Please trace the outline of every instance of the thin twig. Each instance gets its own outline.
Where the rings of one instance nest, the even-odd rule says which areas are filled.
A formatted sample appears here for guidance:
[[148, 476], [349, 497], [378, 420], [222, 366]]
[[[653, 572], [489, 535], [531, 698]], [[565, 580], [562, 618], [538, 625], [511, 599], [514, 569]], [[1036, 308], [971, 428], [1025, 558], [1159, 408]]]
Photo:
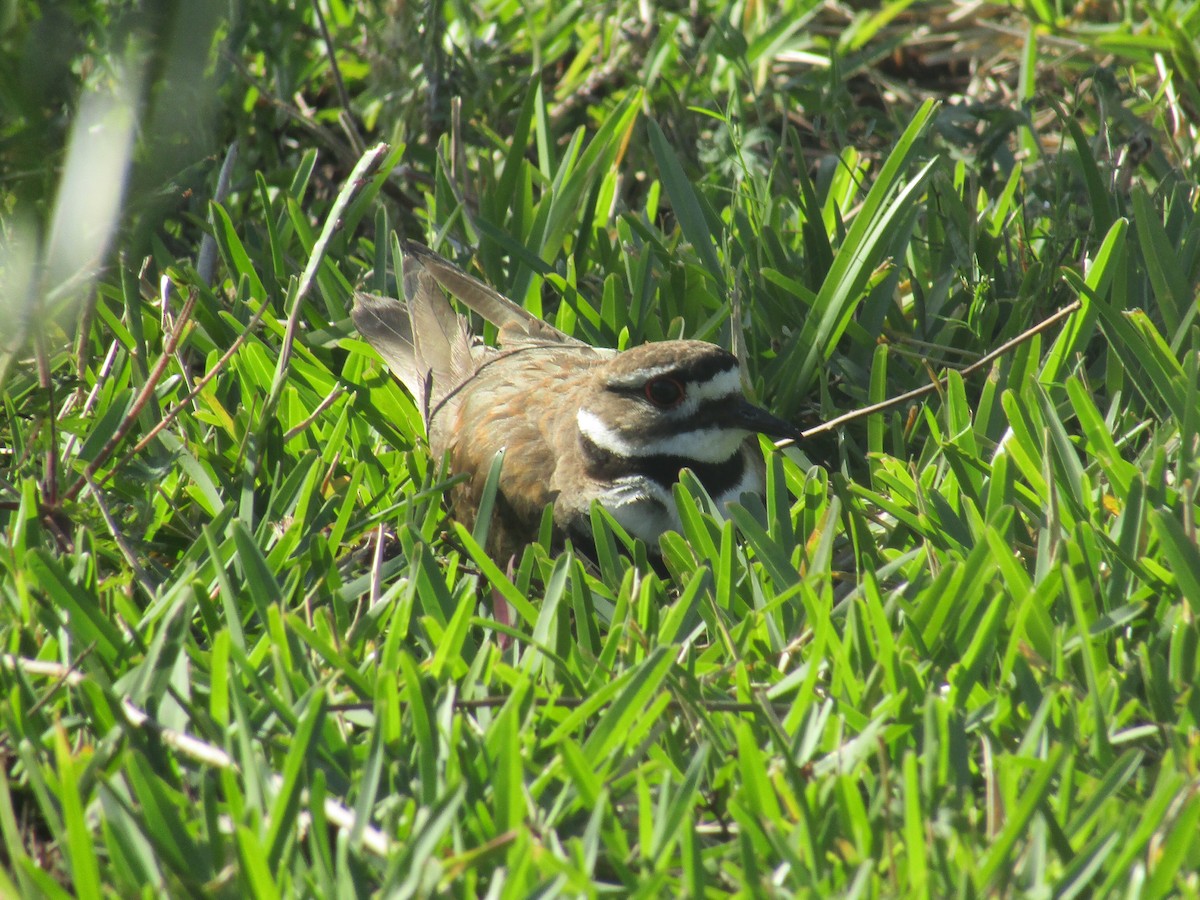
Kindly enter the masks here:
[[82, 489], [95, 474], [106, 462], [128, 433], [153, 395], [190, 319], [198, 294], [197, 290], [192, 290], [181, 312], [175, 328], [171, 334], [153, 370], [130, 408], [114, 432], [101, 448], [94, 459], [87, 464], [82, 475], [77, 479], [64, 495], [65, 500], [74, 500]]
[[285, 443], [291, 440], [307, 429], [324, 411], [344, 393], [344, 389], [339, 386], [329, 393], [314, 410], [309, 416], [285, 433], [283, 439]]
[[342, 215], [390, 150], [390, 146], [381, 142], [362, 156], [348, 177], [346, 185], [338, 195], [326, 218], [325, 225], [314, 246], [296, 289], [289, 314], [270, 393], [264, 408], [263, 419], [273, 416], [283, 389], [285, 378], [293, 351], [303, 301], [307, 295], [316, 277], [333, 236], [342, 226]]
[[[250, 420], [260, 422], [262, 430], [275, 415], [285, 386], [295, 345], [303, 303], [316, 278], [333, 237], [344, 225], [343, 214], [382, 162], [390, 149], [389, 145], [380, 143], [364, 154], [358, 161], [335, 199], [298, 282], [285, 301], [290, 303], [283, 340], [279, 349], [277, 362], [268, 396], [262, 406], [261, 415], [251, 411]], [[246, 435], [246, 443], [239, 451], [239, 459], [250, 443], [256, 441], [261, 431], [249, 430]], [[254, 453], [255, 470], [262, 459], [261, 454]]]
[[[28, 710], [25, 716], [30, 719], [57, 694], [62, 686], [74, 687], [86, 677], [78, 667], [95, 649], [96, 645], [94, 641], [84, 648], [68, 666], [64, 667], [57, 663], [35, 660], [27, 662], [48, 666], [44, 673], [56, 679], [46, 692], [42, 694]], [[4, 661], [6, 666], [15, 670], [16, 668], [12, 661], [18, 658], [5, 654]]]
[[268, 303], [264, 302], [248, 321], [245, 327], [209, 371], [197, 381], [193, 389], [168, 411], [163, 416], [121, 459], [117, 465], [103, 476], [100, 482], [102, 484], [116, 471], [122, 468], [148, 445], [158, 434], [172, 423], [178, 416], [204, 389], [222, 370], [253, 332], [269, 307]]
[[[943, 389], [948, 385], [948, 378], [942, 378], [893, 398], [845, 413], [801, 433], [801, 439], [807, 439], [836, 429], [852, 421], [895, 408]], [[988, 366], [995, 360], [1021, 344], [1051, 327], [1081, 308], [1083, 302], [1076, 300], [1059, 311], [1008, 341], [970, 365], [956, 370], [961, 377], [965, 378]], [[789, 438], [775, 442], [775, 448], [780, 449], [797, 444], [796, 440]]]

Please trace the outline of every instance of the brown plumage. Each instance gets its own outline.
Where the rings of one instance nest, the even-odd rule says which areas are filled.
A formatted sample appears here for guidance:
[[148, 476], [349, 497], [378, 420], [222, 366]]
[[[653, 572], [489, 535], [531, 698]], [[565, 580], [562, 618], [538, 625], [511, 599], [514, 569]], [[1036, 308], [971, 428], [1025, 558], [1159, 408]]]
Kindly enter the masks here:
[[[454, 516], [467, 524], [473, 521], [494, 456], [504, 451], [495, 515], [489, 531], [488, 549], [495, 559], [506, 559], [536, 537], [544, 508], [552, 503], [556, 536], [589, 541], [591, 503], [597, 499], [630, 531], [656, 549], [660, 532], [679, 525], [669, 488], [683, 466], [692, 468], [715, 499], [725, 502], [762, 488], [762, 459], [753, 431], [794, 438], [795, 429], [744, 399], [735, 357], [715, 345], [694, 340], [649, 343], [623, 352], [594, 348], [566, 335], [418, 244], [405, 245], [405, 301], [358, 293], [353, 314], [355, 324], [421, 406], [433, 454], [449, 454], [451, 471], [470, 476], [450, 494]], [[438, 284], [499, 328], [498, 347], [485, 346], [446, 302]]]

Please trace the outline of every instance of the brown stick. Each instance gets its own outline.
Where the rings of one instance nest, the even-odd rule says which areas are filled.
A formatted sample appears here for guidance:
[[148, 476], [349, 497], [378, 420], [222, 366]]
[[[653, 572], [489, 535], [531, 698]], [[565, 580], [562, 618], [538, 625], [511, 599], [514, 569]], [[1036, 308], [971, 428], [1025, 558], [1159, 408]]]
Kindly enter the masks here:
[[116, 471], [121, 469], [139, 453], [188, 406], [221, 371], [252, 333], [269, 307], [269, 303], [264, 301], [248, 321], [243, 330], [207, 373], [199, 379], [189, 393], [164, 414], [119, 462], [115, 467], [104, 474], [99, 483], [104, 484]]
[[[889, 399], [845, 413], [801, 433], [801, 438], [806, 439], [831, 431], [852, 421], [895, 408], [945, 388], [948, 382], [948, 378], [941, 378], [921, 387]], [[1046, 330], [1081, 308], [1081, 300], [1076, 300], [1054, 314], [1006, 342], [974, 363], [956, 371], [965, 378], [984, 368], [1019, 345]], [[794, 439], [789, 438], [775, 442], [775, 448], [781, 449], [797, 444]]]
[[153, 395], [179, 343], [188, 324], [198, 296], [197, 291], [193, 289], [184, 305], [174, 329], [169, 338], [161, 355], [130, 409], [114, 432], [101, 448], [94, 459], [86, 466], [84, 472], [63, 495], [65, 500], [74, 500], [82, 489], [108, 459], [131, 429], [145, 406]]

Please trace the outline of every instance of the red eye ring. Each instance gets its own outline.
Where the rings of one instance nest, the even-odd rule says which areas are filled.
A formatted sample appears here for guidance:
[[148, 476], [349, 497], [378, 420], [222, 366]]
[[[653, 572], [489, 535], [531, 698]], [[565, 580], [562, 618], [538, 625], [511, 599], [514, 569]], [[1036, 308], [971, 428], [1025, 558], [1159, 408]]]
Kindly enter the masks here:
[[656, 407], [660, 409], [670, 409], [676, 407], [682, 403], [685, 394], [683, 386], [677, 379], [669, 376], [662, 376], [649, 380], [644, 387], [644, 393], [647, 400]]

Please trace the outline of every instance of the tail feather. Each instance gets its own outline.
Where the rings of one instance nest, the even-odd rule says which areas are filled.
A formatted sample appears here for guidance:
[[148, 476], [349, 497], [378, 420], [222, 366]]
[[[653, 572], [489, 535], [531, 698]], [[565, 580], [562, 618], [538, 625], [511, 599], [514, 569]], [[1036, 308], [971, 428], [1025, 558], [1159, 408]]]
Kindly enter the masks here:
[[468, 308], [499, 327], [501, 348], [511, 350], [531, 345], [587, 347], [532, 314], [420, 244], [404, 242], [404, 300], [356, 291], [352, 317], [356, 327], [374, 348], [420, 406], [426, 425], [439, 404], [475, 372], [484, 349], [471, 336], [467, 321], [450, 306], [441, 289], [455, 296]]
[[390, 370], [416, 398], [423, 394], [424, 373], [416, 363], [416, 353], [412, 330], [412, 323], [408, 305], [394, 298], [363, 292], [356, 292], [354, 296], [354, 306], [351, 313], [355, 326], [380, 355]]
[[471, 340], [466, 320], [454, 312], [429, 273], [423, 270], [416, 271], [415, 288], [409, 296], [408, 304], [411, 316], [416, 358], [430, 384], [425, 385], [426, 414], [435, 407], [445, 395], [473, 373], [470, 345]]
[[439, 291], [433, 278], [421, 268], [415, 267], [405, 279], [406, 301], [363, 292], [356, 292], [352, 318], [358, 330], [377, 351], [393, 374], [417, 401], [427, 425], [430, 413], [445, 394], [470, 374], [470, 340], [465, 320], [454, 312]]

